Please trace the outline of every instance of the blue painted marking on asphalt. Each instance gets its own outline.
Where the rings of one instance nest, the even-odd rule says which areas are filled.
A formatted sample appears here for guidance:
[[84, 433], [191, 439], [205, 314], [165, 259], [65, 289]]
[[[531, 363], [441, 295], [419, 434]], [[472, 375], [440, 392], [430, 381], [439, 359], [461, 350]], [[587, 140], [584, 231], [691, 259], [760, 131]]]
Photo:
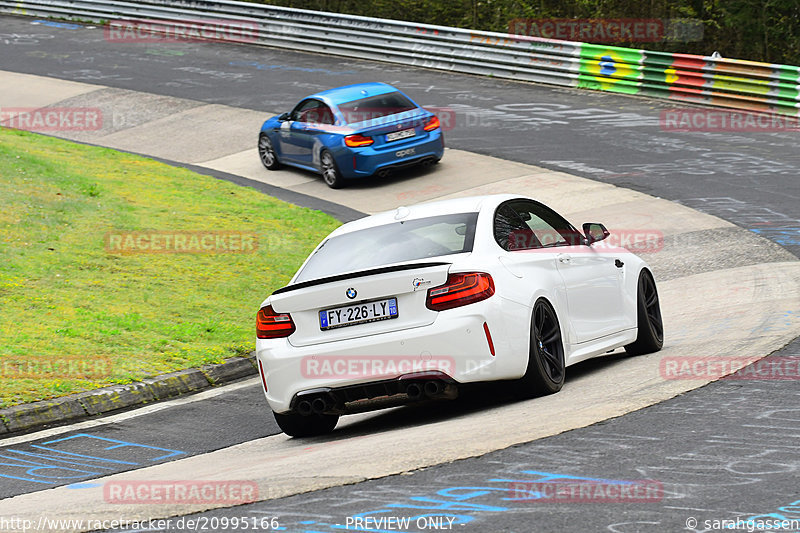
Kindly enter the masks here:
[[[38, 453], [27, 452], [21, 450], [9, 449], [8, 452], [51, 461], [69, 464], [105, 469], [112, 470], [112, 467], [108, 466], [103, 466], [83, 463], [75, 461], [71, 461]], [[135, 463], [126, 463], [129, 464], [137, 464]]]
[[[10, 479], [25, 481], [44, 484], [50, 485], [53, 483], [49, 481], [44, 481], [21, 477], [3, 474], [0, 474], [0, 477]], [[4, 464], [0, 463], [0, 467]]]
[[[514, 491], [510, 488], [494, 487], [450, 487], [436, 492], [437, 496], [438, 495], [454, 499], [458, 501], [461, 501], [488, 494], [495, 491], [502, 492]], [[458, 495], [451, 494], [452, 491], [460, 491], [463, 490], [470, 490], [466, 494]]]
[[[139, 464], [135, 462], [124, 461], [98, 457], [94, 456], [85, 455], [72, 452], [67, 452], [62, 450], [50, 449], [44, 446], [40, 445], [31, 445], [31, 447], [44, 450], [82, 458], [91, 460], [96, 461], [100, 461], [111, 462], [119, 464], [134, 465]], [[16, 452], [19, 453], [24, 453], [22, 452]]]
[[[501, 512], [508, 510], [508, 508], [495, 506], [469, 503], [462, 503], [443, 500], [438, 500], [433, 498], [416, 496], [408, 499], [421, 504], [419, 505], [401, 504], [400, 503], [387, 505], [387, 507], [398, 508], [423, 509], [440, 510], [473, 511]], [[422, 503], [435, 504], [440, 504], [435, 506], [427, 505], [421, 505]]]
[[71, 484], [66, 486], [66, 488], [71, 489], [80, 489], [93, 488], [101, 486], [103, 486], [103, 483], [93, 483], [89, 482], [91, 483], [77, 483]]
[[[480, 486], [453, 486], [438, 490], [436, 494], [440, 499], [422, 496], [409, 496], [405, 503], [399, 502], [384, 505], [383, 507], [351, 515], [351, 518], [375, 518], [384, 515], [394, 516], [401, 509], [424, 509], [434, 511], [442, 511], [417, 515], [408, 519], [416, 523], [416, 519], [424, 519], [428, 517], [453, 518], [453, 524], [466, 524], [478, 518], [472, 513], [492, 512], [505, 512], [514, 508], [466, 501], [488, 495], [501, 496], [505, 493], [517, 491], [513, 486], [500, 487]], [[639, 483], [634, 481], [576, 476], [531, 470], [526, 470], [519, 473], [532, 476], [524, 480], [496, 478], [487, 480], [487, 483], [557, 483], [567, 481], [575, 481], [619, 485], [629, 485]], [[378, 533], [382, 533], [387, 530], [358, 528], [353, 525], [333, 524], [308, 520], [295, 522], [304, 533], [330, 533], [335, 530], [345, 530]], [[501, 497], [504, 501], [522, 501], [524, 499]], [[526, 493], [524, 500], [532, 500], [531, 493]], [[302, 527], [314, 525], [313, 529]], [[392, 533], [399, 533], [394, 528]]]
[[616, 484], [620, 485], [631, 484], [637, 484], [633, 481], [616, 480], [584, 477], [556, 474], [531, 470], [525, 470], [520, 473], [542, 476], [537, 479], [514, 480], [500, 479], [489, 479], [490, 482], [526, 483], [561, 482], [565, 480], [572, 480], [587, 481], [608, 484]]
[[55, 447], [63, 444], [73, 444], [79, 447], [84, 446], [89, 442], [93, 444], [100, 443], [102, 451], [121, 452], [123, 456], [132, 449], [155, 450], [157, 455], [144, 461], [150, 463], [185, 454], [186, 452], [177, 450], [107, 438], [89, 434], [80, 433], [36, 444], [29, 445], [32, 451], [14, 448], [3, 450], [0, 454], [0, 478], [4, 478], [51, 485], [61, 480], [68, 480], [106, 475], [110, 471], [116, 471], [123, 467], [140, 465], [134, 461], [68, 451]]
[[[6, 466], [23, 469], [27, 475], [39, 478], [50, 479], [73, 479], [85, 477], [92, 475], [98, 475], [102, 472], [63, 467], [64, 466], [36, 462], [0, 454], [0, 458], [9, 459], [14, 463], [0, 462], [0, 466]], [[60, 476], [46, 475], [39, 472], [47, 470], [63, 471], [65, 472], [70, 471], [80, 473], [77, 475], [64, 475]], [[0, 474], [0, 477], [5, 477], [30, 481], [38, 481], [33, 479], [4, 474]]]
[[51, 21], [47, 20], [43, 20], [39, 19], [32, 22], [47, 26], [65, 29], [78, 29], [82, 27], [78, 24], [64, 23]]
[[[65, 438], [49, 441], [42, 444], [45, 445], [66, 441], [77, 438], [90, 438], [112, 443], [117, 443], [104, 449], [111, 450], [126, 447], [134, 447], [171, 452], [151, 459], [151, 461], [156, 461], [178, 455], [185, 454], [186, 452], [147, 445], [135, 443], [91, 435], [89, 434], [75, 434]], [[85, 456], [89, 458], [93, 456]], [[138, 464], [136, 463], [128, 463], [131, 464]]]
[[800, 245], [800, 231], [795, 227], [771, 227], [769, 228], [750, 228], [750, 231], [755, 233], [763, 237], [768, 238], [780, 244], [785, 246]]

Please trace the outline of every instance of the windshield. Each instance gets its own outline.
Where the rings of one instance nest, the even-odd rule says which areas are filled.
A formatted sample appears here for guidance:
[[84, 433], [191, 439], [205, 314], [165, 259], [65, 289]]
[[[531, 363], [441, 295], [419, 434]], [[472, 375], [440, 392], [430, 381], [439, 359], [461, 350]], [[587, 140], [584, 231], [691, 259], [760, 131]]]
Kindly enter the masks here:
[[338, 105], [339, 109], [347, 123], [356, 123], [414, 110], [418, 107], [400, 92], [391, 92], [376, 96], [371, 96]]
[[365, 229], [330, 238], [321, 245], [310, 258], [297, 277], [296, 283], [344, 273], [368, 269], [403, 262], [472, 251], [476, 223], [478, 213], [460, 213], [398, 222]]

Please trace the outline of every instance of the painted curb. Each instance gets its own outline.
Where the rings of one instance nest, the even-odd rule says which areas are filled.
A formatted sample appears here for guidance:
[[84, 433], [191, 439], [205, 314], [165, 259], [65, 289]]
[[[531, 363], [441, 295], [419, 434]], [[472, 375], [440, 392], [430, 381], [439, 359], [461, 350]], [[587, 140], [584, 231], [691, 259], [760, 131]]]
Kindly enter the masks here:
[[197, 392], [258, 374], [254, 352], [246, 357], [236, 357], [219, 364], [215, 364], [173, 372], [125, 385], [117, 385], [79, 393], [59, 398], [14, 406], [0, 410], [0, 434], [5, 435], [39, 429], [51, 424], [55, 425], [87, 418]]

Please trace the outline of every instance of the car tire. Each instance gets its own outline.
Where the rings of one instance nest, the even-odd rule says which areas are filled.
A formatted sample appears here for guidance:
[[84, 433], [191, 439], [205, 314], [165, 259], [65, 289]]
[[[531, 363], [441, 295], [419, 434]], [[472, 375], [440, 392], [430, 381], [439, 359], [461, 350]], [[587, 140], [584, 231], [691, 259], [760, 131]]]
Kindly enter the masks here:
[[263, 133], [259, 135], [258, 148], [259, 157], [263, 165], [270, 170], [278, 170], [281, 166], [279, 160], [273, 146], [272, 142], [266, 134]]
[[338, 189], [344, 187], [344, 181], [333, 157], [329, 151], [325, 150], [320, 153], [320, 171], [324, 181], [331, 189]]
[[636, 341], [624, 347], [628, 355], [641, 355], [660, 351], [663, 345], [663, 324], [657, 288], [654, 279], [648, 270], [642, 270], [637, 285], [637, 325], [638, 331]]
[[313, 414], [305, 416], [295, 413], [289, 413], [283, 414], [273, 412], [276, 421], [281, 430], [286, 434], [292, 437], [309, 437], [327, 434], [333, 431], [339, 419], [339, 415]]
[[535, 304], [532, 316], [530, 332], [530, 344], [527, 370], [524, 376], [520, 381], [520, 392], [527, 397], [541, 396], [558, 392], [562, 388], [565, 378], [565, 357], [560, 325], [556, 313], [548, 301], [541, 297]]

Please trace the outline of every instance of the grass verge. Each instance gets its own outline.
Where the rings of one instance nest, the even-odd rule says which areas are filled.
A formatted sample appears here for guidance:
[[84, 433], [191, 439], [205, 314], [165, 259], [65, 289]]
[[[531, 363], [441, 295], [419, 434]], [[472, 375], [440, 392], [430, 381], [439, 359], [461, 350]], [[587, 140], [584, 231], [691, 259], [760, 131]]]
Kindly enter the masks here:
[[254, 348], [254, 317], [260, 303], [272, 290], [284, 285], [314, 246], [340, 223], [324, 213], [291, 205], [250, 189], [132, 155], [13, 130], [0, 129], [0, 407], [46, 399], [107, 385], [131, 382], [162, 373], [209, 363], [248, 353]]

